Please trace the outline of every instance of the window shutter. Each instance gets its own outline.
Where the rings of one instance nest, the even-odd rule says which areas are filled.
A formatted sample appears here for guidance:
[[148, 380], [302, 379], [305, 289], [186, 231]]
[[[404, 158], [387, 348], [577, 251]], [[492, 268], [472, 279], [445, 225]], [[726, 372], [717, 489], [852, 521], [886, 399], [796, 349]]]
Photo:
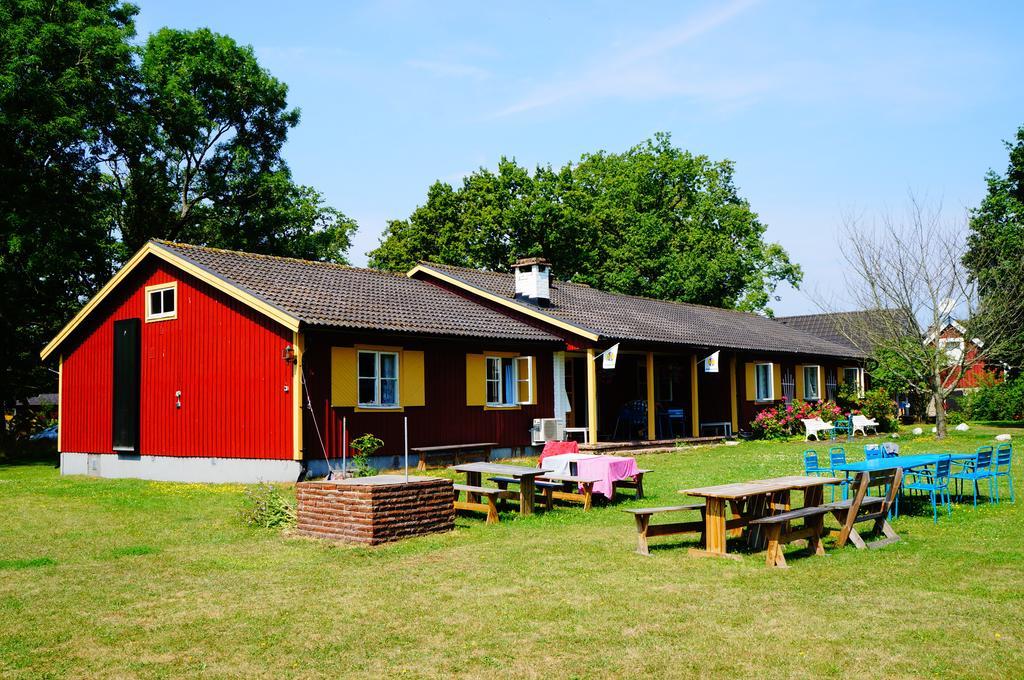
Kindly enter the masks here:
[[403, 351], [401, 355], [400, 378], [400, 391], [402, 406], [425, 406], [425, 398], [424, 353], [420, 351]]
[[516, 357], [518, 378], [517, 389], [517, 403], [522, 404], [536, 404], [536, 363], [533, 356]]
[[745, 363], [745, 401], [754, 401], [756, 397], [755, 363]]
[[355, 407], [358, 401], [357, 378], [357, 357], [355, 348], [347, 348], [331, 347], [331, 405], [338, 407]]
[[470, 406], [484, 406], [486, 402], [486, 363], [484, 355], [480, 354], [466, 354], [466, 404]]
[[797, 364], [795, 370], [795, 401], [799, 402], [804, 400], [805, 393], [804, 392], [804, 365]]
[[773, 386], [772, 399], [777, 400], [781, 399], [783, 394], [782, 390], [781, 375], [781, 364], [775, 363], [772, 370], [773, 374]]
[[[827, 369], [823, 366], [819, 366], [817, 370], [818, 372], [818, 386], [819, 400], [824, 401], [827, 396], [826, 377]], [[837, 370], [833, 367], [831, 370], [834, 372]], [[837, 387], [839, 382], [837, 378]]]

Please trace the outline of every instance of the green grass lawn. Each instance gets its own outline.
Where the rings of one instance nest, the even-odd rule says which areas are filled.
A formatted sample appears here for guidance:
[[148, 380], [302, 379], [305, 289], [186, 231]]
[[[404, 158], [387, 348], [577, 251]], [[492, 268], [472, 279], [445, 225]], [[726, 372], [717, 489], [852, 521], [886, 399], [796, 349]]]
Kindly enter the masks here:
[[[50, 465], [0, 466], [0, 677], [155, 677], [178, 676], [336, 677], [449, 676], [555, 677], [720, 676], [1024, 677], [1024, 501], [971, 508], [969, 501], [933, 526], [929, 506], [893, 522], [904, 541], [880, 550], [830, 549], [824, 558], [789, 559], [790, 570], [766, 570], [762, 554], [746, 554], [741, 562], [689, 557], [687, 537], [654, 539], [651, 558], [636, 555], [633, 520], [618, 508], [636, 505], [632, 500], [588, 512], [568, 507], [522, 519], [506, 513], [498, 526], [487, 526], [477, 517], [458, 517], [457, 531], [370, 549], [341, 546], [244, 527], [238, 519], [243, 487], [61, 477]], [[747, 443], [639, 457], [640, 466], [653, 468], [642, 505], [677, 504], [679, 488], [799, 473], [804, 443]], [[971, 451], [998, 431], [976, 427], [938, 444], [927, 438], [901, 440], [905, 451]], [[1016, 490], [1024, 494], [1021, 460], [1016, 463]], [[863, 457], [860, 438], [849, 458]]]

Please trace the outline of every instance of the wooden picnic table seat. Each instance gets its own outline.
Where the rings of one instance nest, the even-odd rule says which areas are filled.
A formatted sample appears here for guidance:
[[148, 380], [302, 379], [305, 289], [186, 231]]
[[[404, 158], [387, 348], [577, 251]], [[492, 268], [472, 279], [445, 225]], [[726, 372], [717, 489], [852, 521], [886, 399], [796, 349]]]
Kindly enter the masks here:
[[[692, 533], [700, 533], [700, 542], [704, 543], [705, 520], [704, 516], [705, 510], [705, 503], [696, 503], [683, 505], [624, 509], [622, 511], [634, 515], [638, 536], [637, 554], [649, 555], [648, 538], [659, 536]], [[679, 522], [653, 525], [649, 524], [653, 516], [658, 514], [684, 511], [699, 511], [701, 516], [700, 521]]]
[[[554, 500], [582, 503], [584, 511], [592, 508], [593, 485], [599, 480], [577, 476], [546, 474], [542, 477], [536, 478], [534, 482], [536, 488], [542, 497], [546, 509], [552, 509]], [[489, 479], [494, 482], [503, 490], [510, 484], [518, 484], [520, 480], [510, 477], [495, 476]], [[570, 490], [570, 486], [576, 486], [577, 490]]]
[[613, 490], [617, 493], [619, 488], [627, 488], [635, 490], [635, 496], [638, 500], [644, 498], [643, 485], [643, 478], [646, 473], [654, 472], [650, 469], [639, 469], [635, 475], [629, 479], [623, 480], [618, 480], [613, 483]]
[[[483, 512], [487, 514], [486, 523], [490, 524], [499, 523], [498, 502], [501, 496], [501, 489], [490, 487], [485, 487], [462, 484], [453, 484], [455, 495], [454, 504], [455, 510], [461, 510]], [[473, 502], [470, 497], [482, 497], [486, 499], [486, 503]], [[458, 500], [460, 492], [466, 493], [467, 500], [463, 501]]]
[[493, 448], [499, 445], [495, 442], [476, 443], [432, 446], [413, 447], [409, 449], [418, 456], [417, 470], [423, 471], [427, 469], [427, 457], [451, 455], [456, 465], [466, 461], [470, 458], [483, 461], [489, 460]]
[[[858, 549], [871, 548], [878, 548], [897, 542], [900, 538], [887, 521], [889, 511], [899, 490], [903, 477], [903, 468], [896, 468], [861, 472], [855, 483], [856, 491], [851, 498], [824, 505], [840, 524], [840, 529], [834, 530], [831, 534], [838, 536], [837, 547], [843, 547], [847, 541], [852, 542]], [[864, 522], [873, 522], [869, 533], [882, 533], [885, 538], [867, 544], [854, 526]], [[885, 489], [885, 496], [867, 496], [867, 490], [873, 487]]]
[[[824, 528], [824, 517], [832, 511], [829, 506], [811, 506], [796, 509], [751, 520], [750, 524], [765, 527], [767, 541], [766, 564], [770, 567], [787, 567], [782, 546], [797, 540], [808, 539], [808, 548], [812, 555], [825, 555], [821, 539]], [[786, 529], [792, 520], [804, 520], [804, 526], [797, 529]]]

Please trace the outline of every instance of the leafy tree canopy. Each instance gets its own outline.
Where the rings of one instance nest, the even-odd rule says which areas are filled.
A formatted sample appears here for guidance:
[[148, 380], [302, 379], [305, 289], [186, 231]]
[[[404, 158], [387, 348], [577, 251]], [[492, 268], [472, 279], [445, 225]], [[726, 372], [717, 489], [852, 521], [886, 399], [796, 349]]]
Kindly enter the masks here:
[[317, 189], [295, 183], [280, 153], [289, 131], [299, 122], [299, 112], [286, 104], [287, 87], [259, 65], [252, 49], [208, 30], [159, 30], [141, 46], [134, 44], [136, 7], [114, 0], [6, 0], [0, 4], [0, 340], [6, 350], [0, 354], [0, 400], [6, 404], [55, 387], [55, 377], [39, 364], [38, 351], [134, 250], [153, 237], [273, 254], [343, 262], [356, 224], [326, 204]]
[[[1010, 157], [1005, 175], [990, 170], [986, 176], [987, 194], [979, 206], [972, 211], [969, 226], [968, 247], [963, 260], [977, 282], [982, 302], [981, 313], [991, 315], [993, 324], [1005, 323], [1007, 319], [1024, 318], [1024, 244], [1024, 125], [1018, 129], [1015, 140], [1005, 143]], [[1017, 325], [1014, 336], [998, 354], [998, 358], [1017, 368], [1024, 366], [1024, 327]]]
[[370, 266], [404, 271], [420, 260], [505, 271], [520, 256], [543, 256], [550, 260], [558, 277], [616, 292], [770, 313], [769, 304], [779, 281], [798, 285], [803, 274], [780, 245], [764, 241], [765, 227], [733, 184], [734, 164], [689, 153], [672, 145], [670, 135], [663, 133], [620, 154], [597, 152], [559, 169], [541, 165], [532, 174], [513, 160], [502, 158], [495, 173], [483, 168], [466, 177], [458, 189], [439, 181], [429, 188], [426, 202], [407, 219], [390, 221], [378, 247], [370, 253]]

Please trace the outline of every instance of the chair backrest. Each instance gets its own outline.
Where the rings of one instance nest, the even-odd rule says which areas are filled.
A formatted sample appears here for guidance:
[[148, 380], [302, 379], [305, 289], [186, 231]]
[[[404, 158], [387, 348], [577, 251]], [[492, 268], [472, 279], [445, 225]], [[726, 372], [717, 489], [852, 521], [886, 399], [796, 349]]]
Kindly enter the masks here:
[[864, 446], [866, 460], [880, 459], [884, 457], [884, 453], [880, 446], [876, 444], [870, 444]]
[[818, 470], [819, 464], [818, 455], [816, 451], [812, 449], [804, 450], [803, 456], [804, 462], [804, 469], [805, 473], [814, 472]]
[[840, 465], [846, 463], [846, 454], [843, 447], [831, 447], [829, 450], [829, 457], [832, 465]]
[[991, 466], [993, 454], [993, 446], [982, 446], [977, 449], [976, 469], [981, 470], [990, 468]]
[[898, 444], [893, 443], [889, 442], [886, 442], [881, 445], [885, 452], [886, 457], [899, 457], [900, 448]]
[[996, 451], [996, 466], [1001, 472], [1004, 465], [1007, 471], [1009, 470], [1012, 462], [1012, 445], [1009, 443], [1002, 443], [997, 446]]
[[941, 483], [949, 478], [951, 463], [951, 458], [946, 458], [936, 462], [935, 481]]

